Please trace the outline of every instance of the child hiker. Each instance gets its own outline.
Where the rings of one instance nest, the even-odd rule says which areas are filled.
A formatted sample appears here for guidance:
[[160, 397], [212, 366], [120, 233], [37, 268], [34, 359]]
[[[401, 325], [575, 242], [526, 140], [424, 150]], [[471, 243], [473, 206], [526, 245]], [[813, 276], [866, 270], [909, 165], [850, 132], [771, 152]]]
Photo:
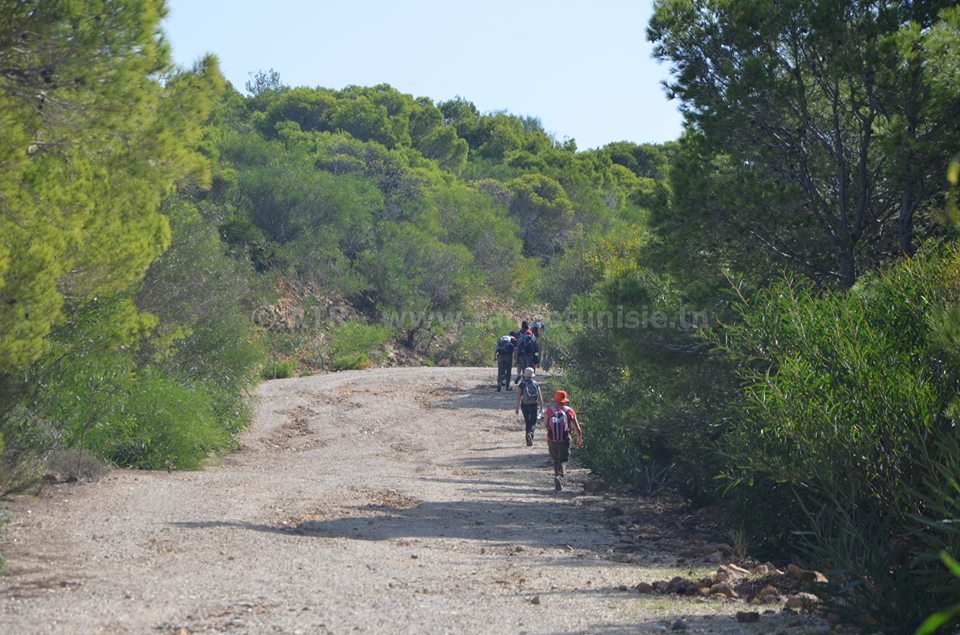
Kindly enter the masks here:
[[578, 448], [583, 446], [582, 430], [574, 410], [569, 405], [569, 399], [566, 391], [560, 390], [554, 394], [552, 405], [544, 411], [544, 421], [546, 426], [548, 447], [554, 468], [554, 484], [556, 492], [562, 490], [563, 480], [565, 473], [565, 465], [569, 458], [571, 432]]

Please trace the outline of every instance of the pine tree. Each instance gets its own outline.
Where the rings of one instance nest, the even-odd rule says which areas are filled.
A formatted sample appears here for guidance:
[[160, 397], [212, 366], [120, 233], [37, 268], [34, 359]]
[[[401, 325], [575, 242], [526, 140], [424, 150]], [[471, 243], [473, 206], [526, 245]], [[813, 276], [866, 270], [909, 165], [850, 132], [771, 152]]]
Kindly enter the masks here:
[[158, 24], [166, 11], [163, 0], [93, 0], [81, 3], [64, 0], [29, 0], [0, 7], [0, 374], [25, 366], [44, 352], [51, 328], [95, 296], [124, 289], [137, 280], [170, 243], [169, 226], [157, 209], [162, 196], [187, 177], [208, 180], [206, 162], [191, 148], [199, 139], [213, 93], [224, 86], [214, 58], [204, 60], [191, 72], [176, 72]]

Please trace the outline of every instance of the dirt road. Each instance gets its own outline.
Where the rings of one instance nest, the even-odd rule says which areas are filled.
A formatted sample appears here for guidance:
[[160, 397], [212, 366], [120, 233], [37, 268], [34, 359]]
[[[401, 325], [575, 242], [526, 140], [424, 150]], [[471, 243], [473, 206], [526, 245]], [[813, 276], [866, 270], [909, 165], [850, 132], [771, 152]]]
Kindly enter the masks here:
[[676, 565], [677, 551], [691, 540], [670, 533], [676, 517], [650, 504], [583, 492], [586, 470], [573, 468], [568, 489], [555, 494], [542, 436], [528, 449], [512, 409], [513, 392], [494, 392], [494, 370], [409, 368], [350, 372], [269, 382], [258, 388], [259, 413], [240, 450], [201, 472], [112, 472], [100, 483], [49, 487], [38, 497], [20, 497], [6, 504], [12, 515], [2, 547], [8, 556], [8, 575], [0, 579], [0, 633], [628, 633], [665, 631], [682, 619], [686, 632], [769, 632], [770, 627], [803, 627], [782, 620], [741, 626], [730, 615], [740, 607], [730, 603], [638, 594], [635, 584], [686, 574], [690, 565]]

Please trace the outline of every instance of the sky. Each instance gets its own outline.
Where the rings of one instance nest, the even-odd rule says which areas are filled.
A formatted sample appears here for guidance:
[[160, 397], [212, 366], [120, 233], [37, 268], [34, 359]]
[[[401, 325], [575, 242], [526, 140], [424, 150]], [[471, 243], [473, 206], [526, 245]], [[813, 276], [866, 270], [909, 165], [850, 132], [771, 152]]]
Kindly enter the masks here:
[[653, 61], [645, 33], [654, 0], [469, 0], [192, 0], [167, 0], [168, 16], [162, 24], [178, 64], [187, 68], [207, 53], [217, 54], [224, 75], [241, 93], [255, 72], [275, 70], [284, 85], [340, 89], [349, 85], [370, 86], [385, 83], [404, 93], [438, 102], [460, 97], [473, 103], [481, 112], [505, 111], [514, 115], [536, 117], [556, 140], [575, 139], [579, 150], [594, 148], [617, 141], [658, 143], [679, 138], [682, 119], [675, 102], [668, 101], [661, 84], [669, 75], [669, 66]]

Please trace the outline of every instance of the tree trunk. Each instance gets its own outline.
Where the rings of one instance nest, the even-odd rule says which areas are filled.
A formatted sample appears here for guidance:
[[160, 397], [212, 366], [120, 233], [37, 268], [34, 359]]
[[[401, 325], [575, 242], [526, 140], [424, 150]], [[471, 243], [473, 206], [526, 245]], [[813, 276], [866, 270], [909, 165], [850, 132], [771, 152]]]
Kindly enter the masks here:
[[853, 286], [857, 279], [857, 274], [854, 250], [852, 245], [844, 245], [841, 249], [839, 256], [839, 263], [840, 281], [841, 285], [844, 290], [849, 289]]
[[914, 256], [915, 248], [913, 243], [914, 233], [914, 216], [915, 206], [913, 194], [908, 189], [901, 197], [899, 212], [899, 245], [901, 254], [910, 257]]

